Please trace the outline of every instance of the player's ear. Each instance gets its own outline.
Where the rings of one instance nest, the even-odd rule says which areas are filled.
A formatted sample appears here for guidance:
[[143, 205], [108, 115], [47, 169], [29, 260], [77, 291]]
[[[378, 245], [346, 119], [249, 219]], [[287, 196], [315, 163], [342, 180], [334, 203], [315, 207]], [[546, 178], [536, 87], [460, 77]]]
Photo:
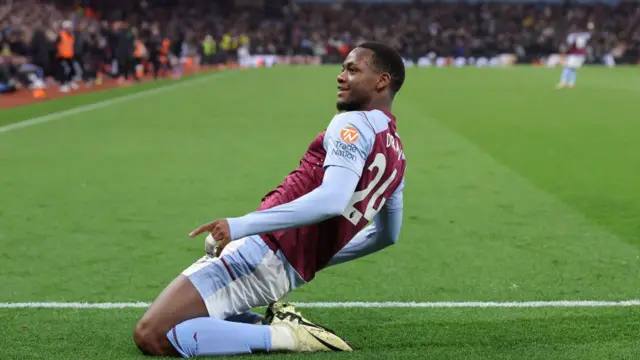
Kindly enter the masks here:
[[390, 75], [391, 74], [386, 73], [382, 73], [380, 76], [378, 81], [376, 85], [376, 89], [379, 91], [381, 91], [389, 86], [391, 80]]

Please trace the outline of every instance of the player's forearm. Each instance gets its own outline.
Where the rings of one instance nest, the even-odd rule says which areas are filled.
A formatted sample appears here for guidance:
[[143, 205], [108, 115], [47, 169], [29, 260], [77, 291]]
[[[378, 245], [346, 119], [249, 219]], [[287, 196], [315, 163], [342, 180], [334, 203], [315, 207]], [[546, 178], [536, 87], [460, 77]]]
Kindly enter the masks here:
[[336, 254], [333, 257], [330, 261], [329, 266], [331, 266], [351, 261], [356, 259], [378, 251], [389, 245], [383, 243], [378, 235], [375, 225], [371, 224], [362, 230], [344, 247]]
[[396, 243], [398, 241], [402, 222], [402, 211], [399, 212], [380, 214], [376, 217], [374, 224], [368, 226], [357, 234], [356, 236], [332, 258], [329, 264], [330, 266], [339, 264], [354, 260], [376, 252]]
[[331, 194], [317, 189], [302, 197], [292, 202], [268, 209], [251, 213], [241, 217], [228, 219], [232, 239], [238, 239], [246, 236], [276, 231], [303, 226], [323, 221], [336, 215], [337, 207], [331, 204]]
[[307, 194], [293, 201], [272, 208], [254, 212], [241, 217], [228, 219], [231, 237], [235, 240], [247, 236], [299, 227], [320, 222], [342, 214], [348, 203], [358, 182], [359, 178], [353, 171], [339, 167], [329, 167], [326, 172], [321, 186]]

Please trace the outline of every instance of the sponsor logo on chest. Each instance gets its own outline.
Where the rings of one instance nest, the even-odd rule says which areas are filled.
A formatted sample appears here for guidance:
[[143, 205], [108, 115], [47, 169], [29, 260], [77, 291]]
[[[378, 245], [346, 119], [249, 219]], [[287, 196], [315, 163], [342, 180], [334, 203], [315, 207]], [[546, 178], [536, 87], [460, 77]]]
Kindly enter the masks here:
[[335, 141], [335, 147], [333, 150], [333, 155], [340, 156], [350, 160], [354, 160], [356, 156], [357, 148], [355, 144], [347, 144], [341, 141]]

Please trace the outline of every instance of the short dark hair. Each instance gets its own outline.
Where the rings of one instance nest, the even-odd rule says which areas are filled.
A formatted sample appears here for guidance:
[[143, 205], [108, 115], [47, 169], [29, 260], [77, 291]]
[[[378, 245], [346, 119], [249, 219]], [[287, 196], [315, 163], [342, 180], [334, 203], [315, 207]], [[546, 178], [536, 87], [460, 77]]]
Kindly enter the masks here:
[[383, 73], [389, 73], [391, 78], [389, 87], [393, 97], [401, 88], [405, 80], [405, 68], [403, 60], [399, 53], [390, 46], [379, 42], [369, 41], [358, 45], [358, 47], [371, 50], [373, 53], [371, 65], [376, 71]]

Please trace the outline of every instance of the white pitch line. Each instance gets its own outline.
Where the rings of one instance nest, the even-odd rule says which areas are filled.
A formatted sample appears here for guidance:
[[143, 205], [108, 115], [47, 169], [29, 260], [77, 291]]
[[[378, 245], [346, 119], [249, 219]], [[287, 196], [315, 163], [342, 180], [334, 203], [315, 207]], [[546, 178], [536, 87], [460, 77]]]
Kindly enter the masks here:
[[[297, 307], [306, 308], [572, 308], [605, 307], [635, 307], [640, 306], [640, 300], [628, 300], [624, 301], [534, 301], [512, 302], [477, 302], [473, 301], [469, 302], [293, 302]], [[83, 309], [112, 309], [135, 308], [147, 308], [151, 303], [143, 302], [123, 302], [119, 303], [111, 302], [99, 303], [77, 302], [5, 302], [0, 304], [0, 308], [60, 308]]]
[[0, 134], [15, 130], [24, 128], [48, 122], [69, 116], [83, 113], [99, 109], [137, 99], [193, 85], [207, 81], [214, 77], [219, 78], [230, 74], [230, 72], [215, 72], [215, 73], [179, 82], [133, 93], [85, 105], [80, 106], [66, 110], [57, 112], [2, 126], [0, 126]]
[[538, 308], [561, 307], [619, 307], [640, 306], [640, 300], [628, 300], [626, 301], [534, 301], [512, 302], [480, 302], [476, 301], [460, 302], [322, 302], [300, 303], [299, 307], [328, 308]]

